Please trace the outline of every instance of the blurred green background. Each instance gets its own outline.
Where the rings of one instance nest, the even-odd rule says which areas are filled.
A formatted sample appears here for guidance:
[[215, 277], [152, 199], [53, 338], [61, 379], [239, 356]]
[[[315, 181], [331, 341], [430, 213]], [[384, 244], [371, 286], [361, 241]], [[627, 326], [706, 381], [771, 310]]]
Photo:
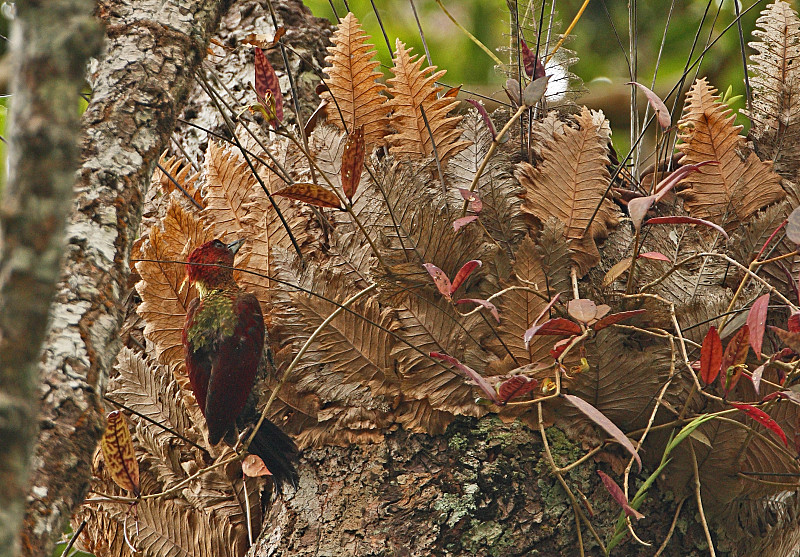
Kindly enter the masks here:
[[[621, 1], [591, 0], [566, 45], [580, 58], [570, 70], [583, 79], [587, 91], [579, 102], [594, 108], [601, 108], [611, 120], [615, 145], [621, 155], [627, 153], [629, 142], [629, 122], [630, 86], [623, 85], [631, 79], [628, 70], [628, 4]], [[691, 61], [695, 60], [711, 38], [716, 38], [735, 18], [734, 1], [674, 0], [638, 1], [637, 11], [638, 81], [648, 86], [652, 84], [660, 47], [671, 6], [672, 10], [654, 89], [663, 99], [679, 80], [685, 68], [696, 34], [697, 42]], [[443, 81], [450, 85], [463, 84], [463, 91], [474, 91], [506, 102], [502, 87], [507, 77], [495, 69], [493, 60], [451, 22], [434, 0], [414, 0], [433, 63], [448, 72]], [[498, 0], [441, 0], [446, 9], [467, 29], [504, 61], [508, 61], [510, 23], [509, 4], [519, 10], [521, 22], [525, 13], [537, 20], [541, 3]], [[734, 24], [704, 57], [700, 66], [699, 76], [705, 76], [722, 92], [732, 85], [734, 95], [745, 95], [744, 76], [738, 27]], [[418, 53], [424, 53], [410, 0], [373, 0], [391, 44], [397, 36]], [[376, 46], [379, 59], [387, 67], [392, 64], [389, 51], [370, 0], [348, 0], [349, 8], [359, 19]], [[316, 15], [336, 21], [333, 9], [341, 17], [348, 12], [342, 0], [304, 0]], [[556, 1], [558, 32], [563, 32], [583, 4], [582, 0]], [[743, 16], [741, 21], [745, 45], [751, 41], [755, 21], [767, 2], [758, 1], [756, 6]], [[523, 27], [523, 34], [531, 47], [536, 43], [535, 27], [529, 24]], [[696, 76], [694, 70], [689, 73], [684, 91]], [[742, 108], [746, 102], [742, 99], [732, 105], [734, 109]], [[753, 1], [740, 6], [742, 12], [754, 5]], [[665, 101], [672, 108], [674, 95]], [[738, 117], [738, 123], [747, 124], [746, 118]], [[545, 11], [549, 16], [550, 4], [548, 0]], [[745, 46], [748, 57], [753, 50]], [[640, 95], [640, 105], [647, 104]]]

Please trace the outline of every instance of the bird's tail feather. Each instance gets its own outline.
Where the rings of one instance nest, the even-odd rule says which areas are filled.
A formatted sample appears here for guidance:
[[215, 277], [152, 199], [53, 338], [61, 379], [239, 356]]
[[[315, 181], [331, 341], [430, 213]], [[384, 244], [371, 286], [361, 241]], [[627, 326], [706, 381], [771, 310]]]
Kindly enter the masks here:
[[293, 440], [277, 426], [268, 420], [264, 420], [248, 449], [250, 453], [259, 456], [271, 473], [277, 492], [281, 493], [283, 485], [289, 484], [296, 488], [298, 481], [298, 474], [296, 466], [299, 460], [299, 451]]

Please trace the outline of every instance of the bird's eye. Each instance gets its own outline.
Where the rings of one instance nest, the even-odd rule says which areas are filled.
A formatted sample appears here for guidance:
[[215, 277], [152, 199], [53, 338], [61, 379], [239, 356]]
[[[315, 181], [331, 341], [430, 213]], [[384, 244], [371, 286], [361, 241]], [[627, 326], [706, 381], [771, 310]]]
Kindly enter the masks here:
[[213, 246], [217, 248], [223, 248], [226, 246], [218, 239], [217, 239], [213, 241]]

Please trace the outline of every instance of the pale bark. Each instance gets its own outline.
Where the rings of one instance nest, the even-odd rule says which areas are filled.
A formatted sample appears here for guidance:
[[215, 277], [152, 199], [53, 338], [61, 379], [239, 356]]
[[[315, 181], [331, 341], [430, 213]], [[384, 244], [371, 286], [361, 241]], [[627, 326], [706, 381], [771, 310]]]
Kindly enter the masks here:
[[87, 59], [99, 52], [102, 41], [101, 29], [91, 15], [94, 4], [91, 0], [64, 0], [56, 2], [17, 2], [18, 15], [12, 24], [10, 56], [13, 68], [11, 118], [9, 125], [9, 175], [0, 212], [0, 398], [0, 537], [0, 555], [11, 555], [18, 551], [18, 529], [24, 513], [32, 449], [36, 434], [38, 365], [42, 343], [46, 330], [48, 310], [59, 274], [64, 244], [64, 229], [69, 210], [79, 153], [78, 138], [79, 103]]
[[209, 39], [230, 2], [215, 0], [182, 1], [174, 0], [117, 0], [98, 4], [99, 16], [105, 21], [107, 33], [105, 53], [91, 79], [92, 100], [84, 118], [83, 163], [74, 186], [76, 198], [67, 233], [66, 259], [52, 310], [42, 369], [40, 434], [33, 463], [34, 471], [22, 535], [24, 555], [47, 555], [77, 505], [81, 504], [89, 484], [90, 462], [104, 424], [98, 397], [119, 349], [119, 330], [124, 314], [123, 298], [127, 295], [130, 249], [138, 229], [145, 190], [155, 161], [163, 149], [189, 91], [194, 72], [205, 55]]

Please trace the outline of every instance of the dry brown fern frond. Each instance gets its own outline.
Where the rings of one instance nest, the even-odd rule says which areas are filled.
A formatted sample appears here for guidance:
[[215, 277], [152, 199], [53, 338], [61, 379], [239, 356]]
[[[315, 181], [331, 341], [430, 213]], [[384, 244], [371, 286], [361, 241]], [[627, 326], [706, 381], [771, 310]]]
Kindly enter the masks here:
[[[480, 197], [483, 207], [480, 213], [481, 222], [495, 241], [511, 256], [519, 243], [527, 232], [527, 226], [521, 211], [520, 187], [508, 169], [510, 165], [506, 156], [495, 154], [486, 167], [478, 181], [475, 190]], [[493, 141], [491, 134], [477, 111], [472, 110], [463, 119], [460, 126], [463, 131], [462, 137], [471, 142], [469, 146], [452, 157], [448, 163], [445, 175], [448, 185], [454, 188], [469, 188]], [[464, 202], [461, 195], [454, 191], [451, 202], [459, 212]]]
[[396, 132], [386, 137], [390, 147], [390, 152], [398, 158], [410, 158], [414, 159], [434, 157], [434, 147], [439, 160], [442, 164], [468, 145], [468, 141], [460, 139], [462, 131], [456, 127], [461, 120], [460, 116], [446, 117], [458, 105], [460, 101], [444, 97], [438, 99], [437, 94], [442, 88], [434, 84], [447, 72], [444, 70], [436, 71], [436, 66], [431, 66], [421, 69], [424, 58], [417, 55], [411, 56], [409, 50], [398, 38], [396, 45], [393, 72], [395, 76], [387, 80], [391, 87], [390, 92], [393, 96], [388, 104], [392, 111], [390, 123]]
[[682, 183], [687, 187], [679, 193], [685, 199], [684, 206], [691, 216], [710, 220], [732, 231], [760, 209], [782, 199], [785, 195], [780, 185], [780, 177], [772, 171], [772, 162], [763, 162], [745, 146], [745, 138], [738, 134], [742, 127], [734, 125], [735, 115], [731, 114], [730, 108], [715, 95], [716, 91], [704, 78], [697, 80], [688, 93], [683, 115], [679, 123], [681, 142], [677, 148], [685, 155], [680, 159], [680, 164], [694, 164], [706, 161], [718, 161], [719, 165], [709, 165], [688, 176]]
[[[168, 194], [181, 188], [184, 192], [201, 206], [204, 206], [199, 179], [200, 173], [198, 172], [190, 173], [193, 167], [177, 156], [168, 157], [166, 150], [159, 159], [159, 164], [166, 172], [157, 167], [154, 171], [151, 181], [151, 188], [158, 186], [163, 194]], [[180, 188], [175, 183], [176, 181]]]
[[363, 125], [366, 149], [368, 153], [376, 147], [384, 144], [384, 137], [388, 132], [388, 117], [387, 97], [382, 94], [386, 87], [378, 81], [383, 75], [375, 69], [381, 64], [374, 59], [375, 47], [366, 41], [370, 38], [363, 32], [358, 20], [352, 13], [348, 13], [340, 22], [339, 26], [332, 38], [332, 46], [327, 47], [330, 53], [325, 60], [331, 65], [324, 70], [328, 77], [325, 82], [329, 90], [320, 95], [323, 100], [330, 100], [325, 109], [329, 123], [349, 132]]
[[143, 302], [136, 310], [146, 321], [144, 333], [148, 341], [153, 343], [158, 361], [170, 365], [183, 361], [182, 334], [184, 316], [189, 303], [195, 294], [193, 288], [183, 287], [185, 272], [184, 264], [172, 261], [185, 261], [192, 249], [214, 238], [213, 234], [197, 216], [183, 209], [180, 203], [173, 198], [161, 226], [151, 226], [147, 239], [139, 247], [138, 252], [134, 254], [134, 259], [148, 259], [135, 264], [141, 279], [135, 286]]
[[[753, 76], [751, 80], [753, 100], [752, 110], [747, 113], [753, 124], [749, 135], [754, 141], [756, 150], [761, 159], [773, 159], [775, 171], [787, 179], [796, 180], [800, 162], [800, 19], [789, 3], [778, 0], [765, 8], [756, 22], [758, 28], [752, 34], [760, 40], [748, 44], [759, 53], [751, 56]], [[794, 199], [795, 206], [800, 199]]]
[[[576, 119], [579, 129], [566, 126], [549, 139], [540, 152], [544, 160], [535, 168], [524, 162], [517, 165], [514, 174], [526, 191], [522, 210], [542, 222], [554, 216], [564, 223], [566, 239], [571, 240], [572, 256], [581, 277], [599, 261], [600, 256], [595, 240], [608, 236], [609, 227], [616, 227], [618, 212], [614, 204], [604, 197], [609, 179], [606, 139], [595, 124], [592, 113], [585, 107]], [[601, 208], [594, 214], [598, 204]]]

